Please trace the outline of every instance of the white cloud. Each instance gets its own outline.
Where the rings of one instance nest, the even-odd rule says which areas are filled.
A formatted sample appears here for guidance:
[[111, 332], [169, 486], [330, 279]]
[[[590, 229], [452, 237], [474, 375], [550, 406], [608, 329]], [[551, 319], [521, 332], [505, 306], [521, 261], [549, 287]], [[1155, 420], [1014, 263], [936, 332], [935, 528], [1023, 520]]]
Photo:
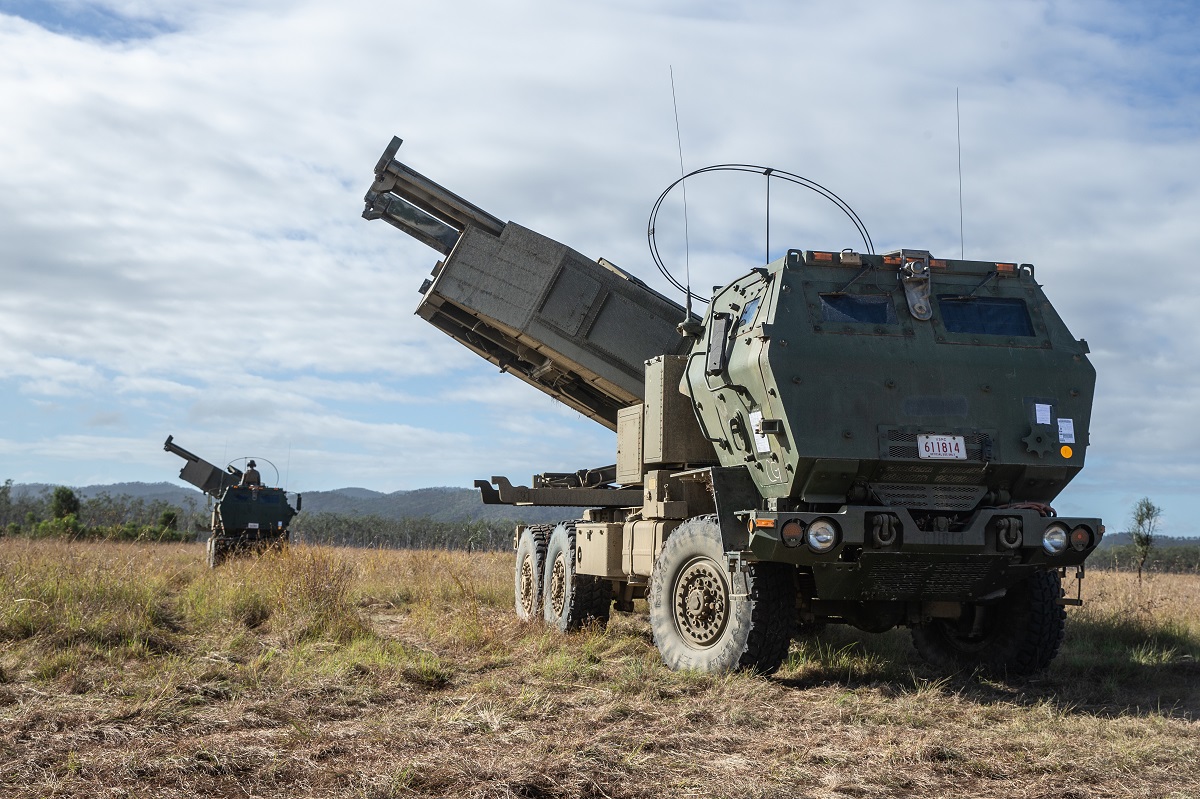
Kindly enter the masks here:
[[[685, 164], [748, 161], [799, 173], [834, 189], [862, 215], [879, 250], [907, 245], [955, 256], [959, 243], [955, 91], [960, 92], [965, 246], [968, 256], [1030, 262], [1074, 334], [1089, 339], [1099, 374], [1090, 467], [1063, 500], [1117, 514], [1128, 480], [1152, 497], [1159, 486], [1184, 485], [1200, 471], [1194, 413], [1200, 358], [1192, 311], [1200, 280], [1187, 255], [1200, 249], [1200, 213], [1196, 26], [1188, 14], [1118, 2], [693, 3], [682, 2], [341, 4], [294, 0], [180, 4], [163, 0], [72, 1], [42, 27], [0, 12], [0, 170], [0, 409], [26, 425], [3, 433], [0, 462], [14, 478], [78, 483], [90, 479], [166, 479], [160, 440], [173, 431], [205, 446], [291, 454], [323, 488], [352, 483], [385, 490], [611, 462], [611, 433], [549, 403], [413, 316], [418, 287], [438, 256], [382, 223], [358, 218], [374, 162], [393, 132], [405, 138], [401, 159], [503, 219], [514, 219], [594, 257], [604, 256], [665, 292], [645, 248], [645, 220], [655, 197], [679, 172], [668, 69], [674, 68]], [[761, 182], [688, 184], [692, 284], [711, 287], [752, 266], [763, 250]], [[772, 248], [860, 246], [852, 226], [814, 195], [773, 188]], [[678, 272], [684, 255], [677, 206], [660, 217], [661, 245]]]

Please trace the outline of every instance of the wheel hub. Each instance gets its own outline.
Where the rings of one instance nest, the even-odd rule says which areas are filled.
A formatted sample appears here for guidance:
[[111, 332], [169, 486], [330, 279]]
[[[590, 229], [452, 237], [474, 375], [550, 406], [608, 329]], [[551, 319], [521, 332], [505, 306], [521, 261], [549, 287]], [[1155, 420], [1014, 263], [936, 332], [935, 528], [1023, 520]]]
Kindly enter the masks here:
[[711, 646], [722, 634], [728, 618], [728, 589], [724, 576], [716, 565], [707, 559], [689, 564], [680, 574], [675, 586], [674, 597], [675, 618], [678, 629], [686, 641], [700, 647]]
[[522, 608], [526, 614], [532, 616], [535, 610], [535, 587], [536, 583], [533, 566], [533, 558], [528, 556], [522, 559], [520, 575], [520, 599]]
[[565, 604], [566, 565], [564, 556], [560, 553], [554, 562], [551, 575], [550, 584], [547, 588], [550, 599], [551, 608], [556, 617], [561, 617]]

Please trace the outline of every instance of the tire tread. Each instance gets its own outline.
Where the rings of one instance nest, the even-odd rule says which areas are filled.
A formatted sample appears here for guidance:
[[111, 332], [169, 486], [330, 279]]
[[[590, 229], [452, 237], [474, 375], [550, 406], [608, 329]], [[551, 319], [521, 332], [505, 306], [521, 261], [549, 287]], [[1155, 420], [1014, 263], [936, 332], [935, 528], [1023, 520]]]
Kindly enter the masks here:
[[912, 628], [912, 639], [919, 653], [928, 662], [946, 666], [978, 669], [994, 676], [1026, 676], [1045, 669], [1058, 654], [1065, 636], [1065, 610], [1058, 602], [1062, 595], [1061, 578], [1056, 570], [1039, 570], [1009, 590], [1009, 594], [989, 612], [1004, 614], [991, 641], [982, 646], [971, 649], [958, 646], [943, 624]]
[[[667, 540], [654, 566], [650, 591], [652, 633], [665, 665], [672, 669], [691, 668], [712, 672], [746, 670], [768, 675], [778, 670], [789, 650], [795, 617], [796, 582], [793, 569], [785, 564], [756, 562], [744, 565], [745, 607], [731, 601], [729, 612], [733, 624], [740, 616], [748, 627], [744, 639], [734, 644], [735, 651], [726, 654], [722, 645], [706, 650], [691, 649], [680, 639], [673, 620], [670, 597], [662, 597], [662, 593], [671, 591], [671, 570], [677, 566], [675, 559], [708, 549], [711, 557], [724, 550], [716, 517], [712, 515], [692, 518], [676, 529]], [[657, 610], [665, 604], [666, 610]]]
[[[590, 624], [606, 626], [610, 618], [612, 599], [611, 586], [607, 580], [593, 575], [581, 575], [576, 572], [576, 521], [568, 521], [552, 527], [552, 531], [548, 538], [546, 551], [543, 555], [544, 573], [542, 588], [544, 613], [547, 622], [564, 632], [578, 630]], [[555, 538], [561, 531], [566, 540], [563, 550], [568, 553], [568, 584], [562, 616], [556, 620], [552, 618], [546, 590], [553, 565], [548, 555]]]

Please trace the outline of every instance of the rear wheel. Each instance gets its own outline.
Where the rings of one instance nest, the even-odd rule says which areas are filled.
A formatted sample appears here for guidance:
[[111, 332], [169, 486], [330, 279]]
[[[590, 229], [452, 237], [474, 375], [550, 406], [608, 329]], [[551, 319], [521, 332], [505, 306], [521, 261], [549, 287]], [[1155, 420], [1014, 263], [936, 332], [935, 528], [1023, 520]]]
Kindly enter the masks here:
[[718, 522], [715, 517], [700, 517], [684, 523], [668, 537], [655, 563], [648, 600], [653, 637], [665, 664], [673, 670], [692, 669], [708, 672], [725, 672], [744, 668], [766, 674], [776, 671], [787, 653], [796, 612], [795, 576], [786, 565], [770, 563], [749, 563], [730, 573]]
[[519, 536], [516, 552], [514, 582], [515, 610], [518, 617], [524, 621], [532, 621], [540, 617], [542, 611], [543, 589], [543, 575], [547, 544], [547, 539], [552, 528], [545, 525], [533, 525], [525, 528]]
[[611, 588], [607, 581], [597, 576], [576, 574], [576, 535], [574, 522], [565, 522], [556, 526], [548, 541], [543, 576], [543, 615], [547, 623], [563, 632], [577, 629], [589, 623], [607, 624], [612, 604]]
[[1057, 655], [1065, 634], [1065, 610], [1058, 602], [1062, 594], [1060, 575], [1055, 571], [1039, 571], [1007, 591], [1004, 597], [992, 603], [967, 605], [961, 618], [956, 620], [936, 619], [911, 630], [914, 644], [922, 657], [933, 664], [954, 668], [980, 669], [996, 676], [1016, 676], [1032, 674], [1045, 668]]

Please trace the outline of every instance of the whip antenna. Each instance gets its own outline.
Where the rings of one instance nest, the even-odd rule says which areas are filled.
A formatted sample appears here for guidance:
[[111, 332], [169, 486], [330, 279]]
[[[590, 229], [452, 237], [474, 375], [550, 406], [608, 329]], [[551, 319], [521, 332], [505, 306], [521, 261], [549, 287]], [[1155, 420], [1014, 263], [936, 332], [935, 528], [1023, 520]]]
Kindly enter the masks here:
[[688, 223], [686, 185], [678, 110], [673, 73], [673, 64], [669, 68], [677, 141], [677, 145], [681, 174], [683, 205], [685, 244], [685, 322], [690, 321], [692, 314], [692, 294], [690, 290], [690, 246], [688, 234]]
[[770, 180], [771, 174], [774, 170], [770, 168], [766, 168], [763, 173], [766, 181], [766, 200], [765, 217], [766, 221], [765, 242], [765, 249], [766, 251], [764, 264], [771, 262], [770, 253]]
[[963, 210], [962, 177], [961, 138], [961, 118], [959, 104], [959, 90], [956, 86], [956, 122], [957, 142], [958, 164], [958, 177], [960, 224], [960, 258], [965, 259], [965, 242], [963, 232]]

